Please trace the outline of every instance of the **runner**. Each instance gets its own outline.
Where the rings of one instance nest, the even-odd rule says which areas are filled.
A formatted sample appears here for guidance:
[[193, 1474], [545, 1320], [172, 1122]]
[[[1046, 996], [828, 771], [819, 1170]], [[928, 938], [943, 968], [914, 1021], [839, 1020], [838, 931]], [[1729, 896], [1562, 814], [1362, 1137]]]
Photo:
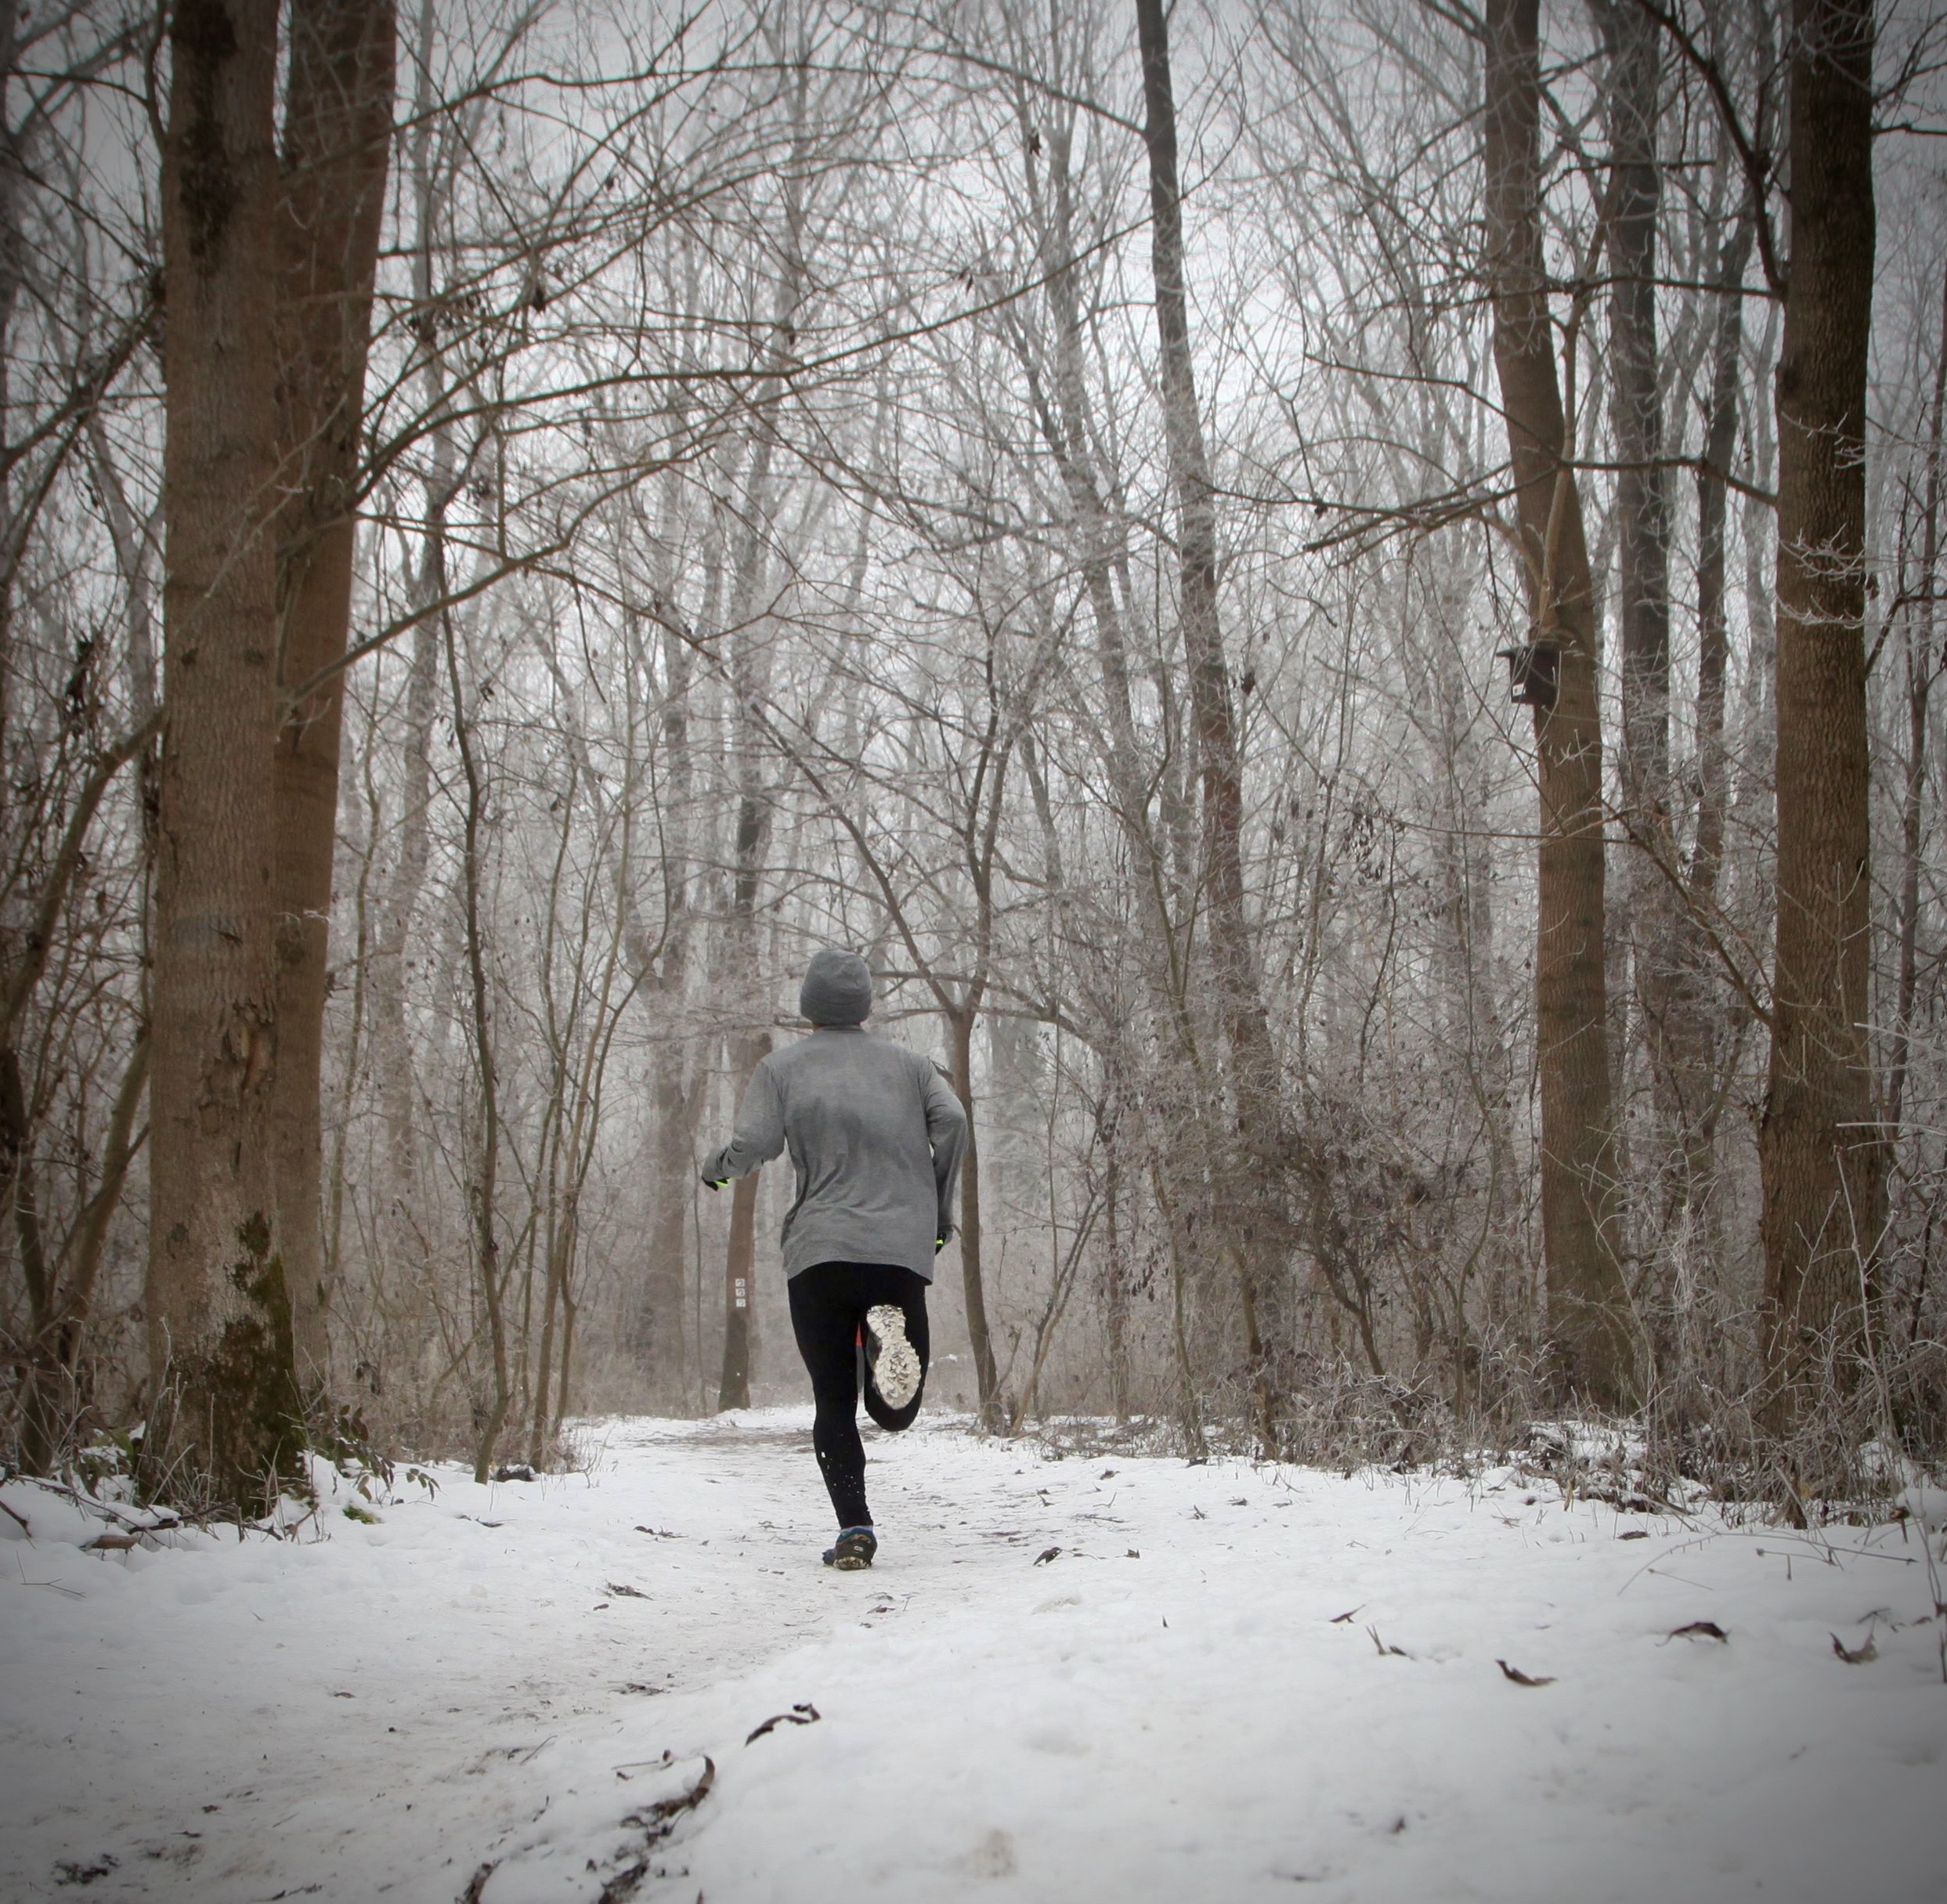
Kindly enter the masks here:
[[813, 1028], [810, 1035], [764, 1058], [753, 1075], [731, 1140], [704, 1164], [703, 1180], [713, 1190], [756, 1170], [788, 1147], [796, 1174], [796, 1195], [782, 1225], [782, 1241], [794, 1334], [815, 1391], [814, 1447], [840, 1529], [824, 1563], [846, 1571], [870, 1566], [877, 1545], [865, 1490], [865, 1454], [856, 1421], [862, 1351], [865, 1408], [880, 1425], [894, 1432], [911, 1425], [920, 1406], [930, 1348], [925, 1300], [934, 1257], [954, 1232], [950, 1207], [966, 1132], [965, 1113], [931, 1060], [865, 1031], [873, 991], [866, 963], [854, 952], [825, 948], [812, 957], [800, 989], [800, 1010]]

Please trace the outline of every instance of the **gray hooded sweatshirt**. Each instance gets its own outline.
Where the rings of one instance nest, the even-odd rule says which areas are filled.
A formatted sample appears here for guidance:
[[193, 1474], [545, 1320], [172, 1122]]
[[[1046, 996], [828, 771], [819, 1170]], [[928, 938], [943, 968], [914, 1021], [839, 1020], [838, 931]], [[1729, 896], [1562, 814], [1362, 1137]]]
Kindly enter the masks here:
[[937, 1241], [952, 1235], [952, 1200], [966, 1135], [966, 1115], [942, 1075], [930, 1059], [850, 1025], [825, 1025], [760, 1061], [743, 1099], [732, 1139], [705, 1163], [703, 1175], [711, 1180], [743, 1176], [789, 1148], [796, 1171], [796, 1195], [782, 1223], [781, 1240], [787, 1278], [827, 1260], [902, 1265], [930, 1281]]

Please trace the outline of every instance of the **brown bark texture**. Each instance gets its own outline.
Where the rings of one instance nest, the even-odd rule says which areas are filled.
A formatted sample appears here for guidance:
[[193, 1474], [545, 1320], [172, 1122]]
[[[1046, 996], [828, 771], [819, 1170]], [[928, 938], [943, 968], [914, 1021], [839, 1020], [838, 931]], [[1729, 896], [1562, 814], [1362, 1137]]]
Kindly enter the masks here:
[[[363, 391], [392, 114], [396, 23], [394, 0], [293, 0], [277, 228], [279, 681], [285, 694], [343, 659], [350, 620]], [[278, 1223], [302, 1380], [309, 1389], [328, 1389], [327, 1320], [330, 1300], [320, 1228], [321, 1064], [337, 812], [343, 678], [341, 674], [284, 709], [276, 749], [278, 1066], [273, 1093]]]
[[1558, 697], [1534, 715], [1540, 820], [1536, 975], [1537, 1058], [1541, 1098], [1541, 1202], [1550, 1324], [1564, 1391], [1603, 1405], [1624, 1400], [1633, 1383], [1626, 1294], [1612, 1242], [1616, 1189], [1604, 961], [1605, 873], [1602, 802], [1602, 743], [1595, 674], [1597, 634], [1590, 565], [1555, 359], [1541, 232], [1537, 152], [1540, 102], [1537, 0], [1490, 0], [1485, 13], [1486, 263], [1494, 309], [1494, 353], [1507, 426], [1533, 638], [1559, 651]]
[[268, 1134], [274, 1068], [273, 748], [276, 716], [274, 286], [276, 0], [180, 0], [168, 30], [172, 70], [161, 182], [165, 289], [165, 721], [161, 772], [152, 988], [150, 1234], [146, 1302], [153, 1396], [146, 1458], [153, 1476], [200, 1474], [218, 1497], [248, 1508], [294, 1455], [296, 1404], [290, 1308], [276, 1240]]
[[[1674, 1048], [1678, 912], [1670, 872], [1675, 861], [1669, 778], [1671, 662], [1669, 590], [1670, 504], [1662, 459], [1663, 425], [1656, 317], [1660, 179], [1657, 150], [1661, 80], [1658, 25], [1637, 0], [1626, 0], [1603, 15], [1609, 54], [1606, 112], [1611, 150], [1608, 243], [1612, 269], [1610, 353], [1616, 471], [1617, 567], [1623, 725], [1622, 790], [1629, 836], [1638, 848], [1627, 858], [1630, 957], [1635, 1016], [1649, 1071], [1655, 1117], [1651, 1182], [1667, 1187], [1681, 1184], [1684, 1116]], [[1665, 1187], [1653, 1201], [1645, 1242], [1653, 1250], [1667, 1220], [1672, 1190]]]
[[1869, 0], [1797, 0], [1789, 71], [1791, 245], [1777, 381], [1776, 935], [1769, 1068], [1759, 1143], [1772, 1425], [1790, 1429], [1826, 1366], [1844, 1382], [1863, 1324], [1880, 1209], [1884, 1155], [1873, 1108], [1869, 1040], [1870, 844], [1865, 620], [1866, 401], [1874, 251], [1871, 72], [1874, 23]]

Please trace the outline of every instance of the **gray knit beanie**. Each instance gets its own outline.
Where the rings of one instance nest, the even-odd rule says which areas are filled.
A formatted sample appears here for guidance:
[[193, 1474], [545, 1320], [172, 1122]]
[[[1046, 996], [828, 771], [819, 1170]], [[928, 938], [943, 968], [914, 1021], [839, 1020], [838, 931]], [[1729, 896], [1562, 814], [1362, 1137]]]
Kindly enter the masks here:
[[870, 1013], [873, 1000], [872, 977], [864, 959], [854, 952], [826, 948], [813, 955], [800, 990], [800, 1013], [815, 1025], [843, 1027], [860, 1024]]

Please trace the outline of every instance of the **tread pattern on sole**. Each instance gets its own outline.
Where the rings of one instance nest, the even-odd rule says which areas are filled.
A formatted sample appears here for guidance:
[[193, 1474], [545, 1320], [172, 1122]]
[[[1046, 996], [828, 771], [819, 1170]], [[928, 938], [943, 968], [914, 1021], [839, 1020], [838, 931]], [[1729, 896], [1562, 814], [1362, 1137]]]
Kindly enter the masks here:
[[923, 1376], [918, 1356], [906, 1337], [904, 1312], [894, 1305], [877, 1305], [868, 1310], [865, 1325], [876, 1352], [871, 1360], [871, 1378], [881, 1398], [893, 1409], [904, 1408], [918, 1392]]

